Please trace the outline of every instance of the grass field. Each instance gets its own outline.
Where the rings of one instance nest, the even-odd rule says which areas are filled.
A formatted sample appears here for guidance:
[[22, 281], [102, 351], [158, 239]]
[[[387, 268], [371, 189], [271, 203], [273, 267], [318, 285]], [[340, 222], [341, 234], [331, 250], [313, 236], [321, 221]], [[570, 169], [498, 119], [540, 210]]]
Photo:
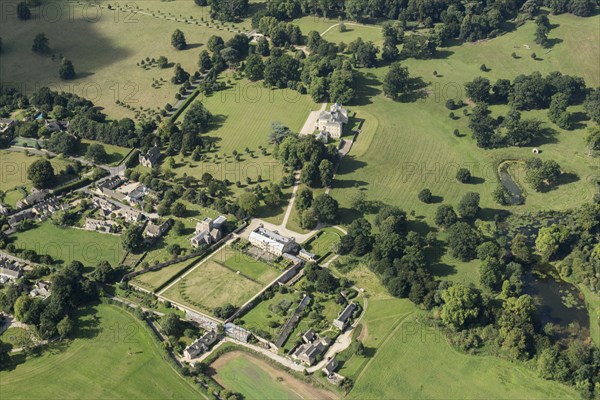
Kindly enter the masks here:
[[[143, 59], [166, 56], [171, 63], [180, 63], [187, 72], [194, 72], [197, 68], [198, 54], [212, 34], [220, 35], [226, 40], [235, 34], [224, 29], [218, 29], [214, 23], [209, 27], [184, 22], [184, 18], [176, 21], [157, 16], [147, 15], [160, 9], [167, 13], [170, 6], [177, 15], [185, 10], [188, 18], [192, 13], [200, 18], [205, 11], [195, 5], [193, 1], [178, 1], [172, 5], [158, 0], [147, 0], [137, 5], [141, 12], [134, 13], [130, 10], [113, 11], [95, 6], [84, 6], [53, 0], [40, 7], [32, 9], [32, 20], [24, 23], [11, 16], [4, 21], [0, 30], [3, 41], [3, 64], [0, 80], [23, 87], [23, 91], [30, 92], [46, 84], [56, 90], [69, 91], [88, 98], [103, 108], [110, 118], [133, 117], [133, 112], [114, 103], [118, 100], [137, 108], [141, 107], [154, 109], [163, 108], [167, 102], [174, 104], [178, 87], [170, 82], [174, 68], [161, 69], [155, 68], [145, 69], [135, 65]], [[76, 80], [68, 82], [60, 81], [58, 77], [59, 58], [52, 60], [50, 56], [41, 56], [31, 52], [31, 44], [35, 35], [43, 31], [48, 38], [51, 52], [56, 55], [62, 54], [73, 62], [77, 75]], [[170, 46], [170, 38], [175, 29], [183, 30], [189, 47], [181, 52]], [[153, 79], [163, 78], [166, 82], [157, 90], [152, 87]], [[50, 10], [53, 16], [39, 17]], [[101, 1], [104, 6], [115, 3], [108, 1]], [[56, 18], [56, 9], [60, 14]]]
[[[417, 194], [422, 188], [429, 187], [438, 201], [455, 205], [467, 191], [480, 192], [482, 208], [501, 208], [492, 200], [491, 193], [497, 184], [496, 167], [501, 160], [518, 158], [525, 159], [531, 156], [531, 147], [485, 150], [477, 148], [467, 127], [468, 121], [459, 111], [457, 120], [451, 120], [444, 105], [446, 98], [465, 98], [462, 85], [477, 76], [484, 75], [493, 82], [499, 78], [513, 78], [518, 74], [540, 70], [544, 75], [555, 70], [584, 77], [588, 86], [595, 87], [600, 83], [596, 61], [600, 56], [598, 24], [600, 17], [578, 18], [571, 15], [550, 16], [550, 22], [559, 26], [552, 30], [550, 36], [564, 39], [548, 52], [533, 43], [535, 24], [528, 23], [514, 31], [492, 40], [444, 49], [438, 58], [426, 61], [410, 59], [403, 62], [409, 69], [411, 76], [420, 77], [430, 85], [426, 88], [430, 93], [427, 98], [405, 103], [395, 102], [382, 96], [381, 82], [387, 67], [362, 71], [367, 75], [356, 88], [360, 92], [355, 105], [350, 105], [349, 110], [365, 120], [363, 129], [349, 155], [343, 161], [337, 173], [332, 195], [341, 202], [344, 220], [349, 221], [357, 215], [350, 208], [351, 195], [359, 189], [366, 189], [367, 198], [397, 205], [431, 219], [438, 204], [427, 205], [418, 201]], [[534, 144], [543, 150], [540, 158], [557, 160], [564, 172], [575, 174], [578, 178], [564, 182], [549, 194], [531, 195], [525, 205], [513, 208], [515, 212], [570, 208], [590, 200], [595, 189], [588, 177], [596, 175], [597, 163], [585, 155], [584, 130], [563, 131], [550, 122], [544, 125], [557, 131], [555, 137], [547, 141]], [[474, 184], [460, 184], [454, 178], [457, 168], [465, 166], [471, 169], [477, 178]], [[535, 117], [547, 122], [544, 110], [524, 113], [524, 117]], [[534, 61], [528, 56], [534, 51], [544, 60]], [[484, 73], [478, 69], [483, 62], [491, 71]], [[455, 128], [466, 136], [456, 138], [452, 133]], [[520, 55], [521, 59], [513, 59], [510, 54], [514, 51]], [[522, 43], [528, 43], [532, 49], [525, 51]], [[437, 71], [441, 77], [433, 77], [433, 71]]]
[[500, 399], [555, 399], [578, 398], [575, 391], [563, 385], [542, 379], [522, 365], [513, 363], [494, 357], [473, 356], [460, 353], [452, 349], [441, 332], [422, 324], [414, 318], [423, 313], [408, 300], [392, 298], [380, 284], [374, 274], [365, 267], [356, 267], [347, 276], [355, 281], [357, 286], [364, 289], [368, 299], [365, 314], [361, 322], [362, 328], [358, 338], [365, 345], [365, 356], [353, 356], [341, 366], [339, 373], [354, 380], [354, 388], [347, 397], [354, 399], [405, 398], [457, 399], [473, 398]]
[[230, 255], [223, 261], [218, 261], [219, 263], [236, 271], [238, 271], [245, 276], [265, 285], [271, 282], [280, 275], [280, 271], [279, 271], [260, 260], [257, 260], [240, 252], [230, 252]]
[[[200, 393], [180, 377], [170, 365], [162, 359], [162, 353], [145, 324], [127, 312], [114, 306], [99, 305], [86, 308], [81, 314], [75, 339], [71, 342], [51, 345], [38, 357], [24, 359], [23, 355], [13, 355], [10, 362], [3, 366], [0, 376], [0, 391], [2, 398], [11, 399], [139, 399], [144, 398], [197, 399], [201, 397]], [[92, 316], [98, 316], [97, 322]]]
[[[28, 155], [23, 152], [4, 150], [0, 152], [0, 191], [7, 192], [4, 202], [14, 207], [17, 201], [24, 197], [22, 192], [14, 189], [18, 186], [24, 186], [27, 191], [31, 190], [32, 186], [30, 181], [27, 178], [27, 170], [32, 163], [44, 157], [32, 154]], [[70, 161], [56, 157], [49, 160], [54, 168], [56, 174], [65, 169], [70, 163]]]
[[344, 23], [346, 30], [342, 33], [339, 28], [339, 21], [336, 19], [325, 18], [314, 16], [305, 16], [294, 21], [301, 29], [304, 35], [306, 35], [313, 30], [318, 32], [327, 40], [336, 44], [342, 42], [348, 44], [360, 37], [365, 41], [371, 41], [376, 45], [381, 47], [383, 43], [383, 39], [380, 27], [375, 25], [364, 25], [346, 21]]
[[229, 303], [238, 307], [248, 300], [262, 288], [263, 284], [245, 277], [227, 268], [222, 264], [232, 255], [231, 248], [222, 248], [216, 254], [208, 259], [204, 260], [187, 275], [163, 293], [164, 297], [200, 310], [206, 312], [212, 312], [215, 307], [222, 306]]
[[[117, 165], [130, 153], [131, 149], [123, 147], [101, 143], [103, 145], [108, 155], [108, 159], [106, 164], [111, 165]], [[99, 143], [95, 141], [83, 139], [82, 138], [79, 150], [79, 155], [85, 156], [88, 148], [91, 144]]]
[[30, 249], [35, 251], [40, 255], [48, 254], [53, 257], [55, 261], [62, 261], [65, 265], [74, 260], [80, 261], [86, 266], [94, 266], [102, 260], [106, 260], [113, 266], [117, 266], [120, 262], [124, 255], [120, 237], [113, 235], [79, 229], [58, 227], [48, 220], [33, 229], [15, 234], [15, 246], [19, 249]]
[[317, 389], [309, 384], [273, 367], [267, 363], [257, 358], [242, 352], [230, 352], [219, 358], [209, 366], [216, 372], [214, 379], [226, 388], [243, 394], [245, 399], [267, 400], [290, 399], [334, 399], [338, 397], [333, 393], [322, 389]]

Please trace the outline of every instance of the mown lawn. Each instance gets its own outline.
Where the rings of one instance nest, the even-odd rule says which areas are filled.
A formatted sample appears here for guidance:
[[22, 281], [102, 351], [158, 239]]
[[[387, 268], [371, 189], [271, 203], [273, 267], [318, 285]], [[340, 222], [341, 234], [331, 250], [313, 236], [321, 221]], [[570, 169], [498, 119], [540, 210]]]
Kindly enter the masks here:
[[321, 230], [320, 232], [322, 232], [318, 238], [312, 241], [304, 247], [306, 250], [320, 257], [324, 256], [327, 252], [332, 252], [335, 245], [340, 242], [343, 233], [337, 229], [332, 227], [328, 227]]
[[87, 150], [91, 144], [101, 144], [105, 149], [108, 155], [108, 159], [106, 164], [111, 165], [118, 165], [123, 159], [132, 149], [128, 148], [112, 145], [102, 143], [95, 141], [83, 139], [82, 138], [78, 153], [82, 156], [85, 156]]
[[140, 286], [146, 289], [153, 291], [168, 280], [173, 276], [178, 273], [189, 265], [195, 261], [193, 260], [188, 260], [186, 261], [170, 265], [161, 269], [157, 271], [153, 271], [149, 272], [139, 275], [132, 279], [132, 283]]
[[[233, 183], [240, 182], [241, 186], [232, 185], [228, 188], [234, 193], [238, 193], [259, 183], [264, 187], [272, 183], [279, 183], [284, 175], [283, 167], [272, 157], [272, 148], [267, 141], [272, 122], [278, 121], [289, 127], [292, 131], [297, 132], [301, 129], [311, 110], [319, 109], [319, 105], [314, 103], [310, 97], [288, 89], [267, 89], [262, 84], [244, 79], [235, 80], [228, 75], [219, 78], [228, 84], [228, 88], [207, 97], [202, 95], [197, 98], [213, 115], [214, 122], [210, 131], [203, 137], [205, 141], [213, 143], [212, 150], [205, 153], [203, 161], [195, 162], [188, 157], [175, 156], [177, 167], [173, 171], [179, 176], [185, 174], [200, 177], [206, 172], [221, 180], [226, 179]], [[233, 154], [234, 150], [238, 154], [239, 162]], [[267, 150], [264, 155], [259, 146]], [[256, 182], [260, 176], [262, 182]], [[249, 184], [247, 178], [252, 179]]]
[[200, 310], [206, 312], [212, 313], [215, 307], [222, 306], [228, 303], [238, 307], [248, 300], [261, 289], [262, 285], [230, 270], [218, 263], [223, 258], [222, 253], [226, 249], [222, 249], [213, 257], [217, 258], [204, 260], [191, 272], [163, 293], [164, 297]]
[[[198, 399], [202, 394], [179, 376], [173, 368], [164, 360], [162, 351], [151, 337], [151, 333], [146, 324], [127, 312], [114, 306], [99, 305], [87, 308], [81, 312], [75, 339], [71, 342], [50, 345], [40, 357], [26, 358], [20, 354], [11, 356], [11, 360], [0, 370], [0, 391], [4, 399], [139, 399], [143, 398]], [[94, 314], [98, 319], [94, 320]]]
[[220, 263], [252, 279], [265, 285], [274, 280], [281, 272], [270, 266], [264, 262], [251, 257], [238, 251], [231, 252], [224, 261], [217, 261]]
[[4, 331], [0, 336], [0, 340], [5, 343], [9, 343], [15, 348], [21, 347], [23, 344], [29, 342], [31, 337], [31, 333], [27, 329], [19, 327], [15, 327], [13, 326]]
[[315, 388], [310, 384], [274, 367], [270, 364], [247, 353], [236, 351], [223, 355], [211, 364], [211, 368], [216, 371], [215, 380], [230, 390], [242, 393], [245, 399], [268, 400], [291, 399], [317, 399], [326, 400], [338, 398], [333, 392]]
[[[30, 191], [32, 187], [31, 183], [27, 177], [27, 170], [31, 164], [40, 159], [44, 159], [44, 157], [37, 155], [29, 154], [19, 151], [14, 151], [2, 150], [0, 153], [0, 191], [7, 192], [4, 201], [5, 203], [14, 207], [17, 201], [23, 198], [24, 194], [19, 190], [14, 189], [17, 187], [25, 187], [25, 190]], [[50, 161], [54, 169], [55, 174], [58, 174], [66, 168], [72, 162], [58, 157], [53, 157]]]
[[40, 255], [50, 255], [56, 261], [61, 262], [65, 265], [74, 260], [80, 261], [86, 266], [95, 266], [101, 261], [106, 260], [113, 266], [117, 266], [125, 255], [124, 251], [121, 245], [121, 239], [118, 235], [107, 234], [79, 229], [58, 227], [50, 221], [46, 221], [25, 232], [19, 232], [14, 235], [15, 239], [14, 243], [17, 249], [30, 249], [35, 251]]

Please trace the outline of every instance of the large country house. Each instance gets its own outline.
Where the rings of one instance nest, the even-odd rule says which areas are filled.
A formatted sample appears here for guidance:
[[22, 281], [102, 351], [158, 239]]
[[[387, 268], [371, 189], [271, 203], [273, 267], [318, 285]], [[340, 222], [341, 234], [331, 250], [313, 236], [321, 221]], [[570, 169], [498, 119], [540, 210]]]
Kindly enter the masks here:
[[326, 132], [333, 138], [341, 138], [344, 124], [348, 123], [348, 114], [347, 110], [337, 103], [335, 103], [330, 107], [330, 111], [322, 111], [319, 115], [316, 127], [321, 133]]

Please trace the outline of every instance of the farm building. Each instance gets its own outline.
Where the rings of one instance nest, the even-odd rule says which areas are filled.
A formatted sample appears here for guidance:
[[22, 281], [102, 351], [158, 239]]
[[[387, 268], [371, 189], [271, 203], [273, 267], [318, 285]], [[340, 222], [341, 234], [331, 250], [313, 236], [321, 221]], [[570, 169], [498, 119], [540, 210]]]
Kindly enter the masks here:
[[309, 366], [314, 364], [318, 359], [324, 355], [330, 344], [331, 340], [327, 336], [310, 343], [306, 343], [298, 347], [298, 349], [294, 352], [293, 357], [298, 359], [304, 363]]
[[348, 321], [357, 307], [355, 303], [349, 303], [345, 308], [333, 322], [333, 325], [337, 328], [341, 330], [345, 329], [346, 326]]
[[190, 345], [186, 347], [183, 353], [186, 358], [191, 359], [210, 350], [211, 346], [218, 341], [218, 337], [217, 333], [213, 332], [209, 332], [197, 339]]

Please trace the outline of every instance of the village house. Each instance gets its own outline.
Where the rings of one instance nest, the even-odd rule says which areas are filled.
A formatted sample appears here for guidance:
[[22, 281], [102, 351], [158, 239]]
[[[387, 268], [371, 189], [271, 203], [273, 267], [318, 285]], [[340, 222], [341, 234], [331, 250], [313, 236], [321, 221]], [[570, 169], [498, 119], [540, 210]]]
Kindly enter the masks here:
[[51, 293], [50, 288], [50, 283], [48, 282], [40, 281], [36, 283], [35, 283], [32, 289], [29, 293], [30, 297], [40, 297], [44, 299], [49, 297]]
[[322, 370], [326, 375], [328, 378], [332, 377], [339, 364], [339, 363], [335, 357], [329, 359], [329, 360], [322, 369]]
[[293, 238], [288, 238], [281, 235], [277, 232], [268, 230], [261, 225], [251, 232], [248, 239], [252, 245], [257, 247], [277, 256], [281, 256], [285, 253], [289, 253], [292, 254], [297, 252], [298, 245]]
[[117, 231], [119, 226], [116, 222], [108, 220], [101, 220], [90, 218], [86, 218], [85, 222], [84, 229], [94, 231], [98, 231], [106, 233], [111, 233]]
[[148, 238], [157, 238], [161, 237], [164, 233], [168, 231], [169, 227], [170, 226], [168, 222], [163, 222], [165, 223], [159, 224], [148, 223], [144, 231], [144, 236]]
[[196, 248], [203, 244], [209, 244], [216, 242], [220, 240], [222, 236], [222, 231], [223, 225], [227, 218], [223, 216], [220, 216], [214, 220], [208, 217], [204, 218], [202, 221], [197, 223], [194, 236], [190, 239], [192, 248]]
[[117, 215], [125, 219], [126, 222], [138, 222], [142, 220], [143, 218], [143, 214], [138, 210], [128, 207], [124, 207], [119, 209], [114, 213]]
[[46, 128], [51, 132], [65, 132], [68, 130], [69, 126], [69, 121], [50, 120], [46, 119], [43, 124], [45, 128]]
[[9, 217], [8, 222], [11, 227], [11, 228], [15, 228], [21, 221], [26, 220], [32, 219], [36, 216], [35, 215], [32, 210], [25, 210], [25, 211], [15, 214]]
[[298, 347], [296, 351], [294, 352], [293, 357], [299, 360], [305, 364], [309, 366], [313, 365], [316, 362], [320, 361], [332, 342], [328, 337], [323, 337], [311, 343], [306, 343]]
[[66, 208], [57, 197], [50, 197], [35, 205], [32, 209], [33, 213], [40, 217], [51, 214], [56, 213], [54, 212], [65, 210]]
[[312, 343], [317, 337], [315, 332], [311, 327], [308, 331], [303, 334], [302, 339], [304, 342], [305, 343]]
[[207, 333], [201, 337], [195, 340], [192, 344], [185, 348], [183, 353], [186, 358], [192, 359], [210, 350], [211, 347], [217, 342], [219, 338], [216, 332], [207, 332]]
[[118, 210], [119, 208], [118, 206], [111, 202], [107, 200], [100, 197], [93, 196], [92, 199], [92, 204], [96, 207], [105, 212], [106, 215], [110, 215], [114, 211]]
[[357, 307], [356, 303], [349, 303], [339, 315], [333, 322], [333, 325], [340, 330], [344, 330], [346, 328], [348, 321], [352, 316]]
[[125, 195], [124, 200], [128, 202], [130, 205], [135, 206], [137, 205], [142, 206], [144, 205], [144, 199], [148, 193], [149, 195], [150, 189], [143, 185], [139, 185]]
[[9, 280], [15, 280], [20, 278], [22, 270], [20, 266], [15, 262], [4, 257], [0, 258], [0, 283], [5, 283]]
[[16, 122], [15, 120], [11, 119], [0, 118], [0, 134], [3, 134], [7, 132]]
[[118, 187], [124, 182], [122, 177], [118, 175], [116, 175], [106, 179], [98, 184], [97, 187], [100, 188], [116, 189]]
[[322, 132], [326, 132], [333, 138], [341, 138], [344, 124], [348, 123], [348, 114], [347, 110], [337, 103], [335, 103], [330, 107], [330, 111], [321, 111], [317, 120], [316, 128], [322, 135], [326, 135]]
[[49, 191], [45, 189], [41, 190], [37, 190], [33, 189], [31, 193], [27, 196], [16, 203], [16, 208], [19, 209], [34, 205], [42, 201], [49, 195]]
[[159, 148], [155, 146], [150, 149], [149, 149], [147, 153], [139, 155], [139, 162], [142, 166], [150, 168], [152, 168], [157, 165], [158, 160], [160, 159], [161, 155]]

